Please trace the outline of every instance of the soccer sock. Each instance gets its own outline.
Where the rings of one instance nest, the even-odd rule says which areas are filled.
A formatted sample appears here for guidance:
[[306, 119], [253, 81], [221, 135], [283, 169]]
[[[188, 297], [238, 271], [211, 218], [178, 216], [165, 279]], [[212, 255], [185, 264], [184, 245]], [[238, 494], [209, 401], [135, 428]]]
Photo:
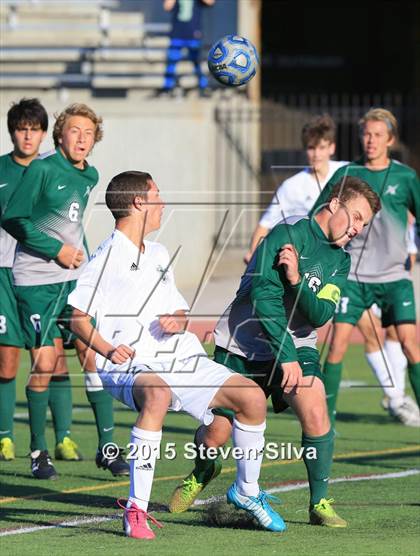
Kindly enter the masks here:
[[234, 446], [240, 448], [243, 452], [243, 457], [236, 459], [237, 472], [236, 479], [236, 485], [240, 494], [247, 496], [258, 496], [260, 490], [258, 482], [263, 455], [264, 447], [264, 433], [266, 426], [266, 422], [256, 425], [251, 425], [243, 424], [235, 419], [233, 421], [232, 438]]
[[133, 426], [131, 434], [131, 443], [136, 445], [137, 449], [134, 459], [130, 459], [130, 491], [128, 508], [133, 502], [142, 510], [147, 511], [149, 501], [152, 487], [156, 461], [162, 436], [162, 431], [149, 431]]
[[220, 455], [215, 459], [211, 459], [206, 457], [202, 457], [198, 448], [202, 445], [206, 445], [201, 441], [201, 436], [202, 426], [197, 429], [195, 434], [194, 441], [197, 451], [197, 455], [195, 459], [195, 466], [193, 470], [193, 473], [198, 483], [204, 484], [209, 481], [212, 476], [213, 475], [216, 463], [220, 459]]
[[337, 400], [338, 396], [342, 373], [343, 363], [331, 363], [326, 360], [323, 370], [323, 378], [326, 394], [326, 398], [329, 416], [332, 427], [335, 425], [336, 409]]
[[400, 342], [391, 340], [385, 340], [384, 349], [391, 364], [393, 371], [397, 388], [403, 392], [405, 392], [405, 379], [407, 364], [407, 360], [402, 349]]
[[390, 361], [388, 359], [385, 352], [379, 351], [375, 351], [377, 352], [365, 353], [366, 358], [369, 365], [373, 371], [386, 396], [388, 396], [390, 401], [390, 408], [396, 408], [403, 402], [404, 392], [397, 388], [396, 383]]
[[113, 410], [113, 400], [109, 393], [102, 389], [98, 391], [92, 391], [86, 390], [86, 395], [94, 413], [98, 437], [98, 448], [100, 449], [109, 442], [112, 442], [114, 425]]
[[47, 446], [45, 436], [46, 421], [49, 393], [49, 389], [39, 392], [32, 390], [28, 387], [26, 387], [26, 394], [28, 402], [29, 421], [31, 438], [30, 447], [31, 451], [40, 450], [46, 450]]
[[418, 362], [413, 364], [409, 363], [408, 368], [408, 372], [411, 386], [414, 392], [417, 403], [420, 408], [420, 362]]
[[56, 375], [51, 377], [49, 385], [49, 399], [48, 403], [50, 408], [52, 417], [56, 440], [56, 444], [61, 443], [65, 437], [70, 435], [70, 431], [72, 422], [72, 398], [71, 383], [68, 375]]
[[16, 378], [8, 379], [0, 378], [0, 439], [7, 438], [5, 437], [13, 439], [13, 421], [16, 398]]
[[310, 490], [310, 503], [311, 507], [319, 502], [323, 498], [327, 498], [328, 481], [332, 463], [334, 444], [334, 431], [332, 427], [326, 435], [315, 437], [302, 433], [302, 446], [304, 449], [303, 458], [307, 471]]

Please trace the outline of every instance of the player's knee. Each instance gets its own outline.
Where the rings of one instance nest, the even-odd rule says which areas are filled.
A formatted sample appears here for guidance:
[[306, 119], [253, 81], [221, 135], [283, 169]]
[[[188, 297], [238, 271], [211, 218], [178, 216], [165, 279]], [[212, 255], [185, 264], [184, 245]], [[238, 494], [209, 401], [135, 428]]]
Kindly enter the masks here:
[[12, 353], [8, 354], [4, 353], [0, 353], [0, 379], [7, 380], [11, 380], [15, 378], [17, 374], [19, 359], [19, 354]]
[[161, 386], [151, 386], [143, 389], [141, 399], [141, 405], [143, 412], [158, 416], [165, 415], [171, 403], [171, 392], [169, 387]]
[[242, 392], [241, 398], [239, 401], [238, 413], [242, 414], [248, 419], [254, 420], [258, 422], [262, 422], [266, 418], [267, 403], [265, 395], [262, 389], [254, 384], [255, 387], [249, 388], [244, 388]]
[[314, 403], [305, 413], [305, 415], [302, 421], [302, 428], [305, 433], [311, 436], [320, 436], [326, 434], [330, 429], [330, 423], [326, 406], [324, 400], [320, 400]]
[[225, 445], [228, 441], [231, 435], [232, 426], [228, 418], [220, 417], [216, 417], [212, 424], [206, 428], [205, 432], [203, 436], [203, 443], [208, 447], [219, 447]]
[[412, 338], [408, 336], [400, 339], [401, 346], [404, 354], [410, 363], [413, 363], [419, 360], [420, 354], [420, 349], [415, 338]]

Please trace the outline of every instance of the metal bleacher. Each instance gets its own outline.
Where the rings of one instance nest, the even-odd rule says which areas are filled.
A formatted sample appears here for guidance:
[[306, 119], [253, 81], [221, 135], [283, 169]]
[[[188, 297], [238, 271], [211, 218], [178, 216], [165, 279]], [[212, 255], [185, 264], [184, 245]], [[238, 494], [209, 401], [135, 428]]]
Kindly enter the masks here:
[[[169, 24], [145, 22], [142, 13], [138, 11], [119, 11], [119, 0], [0, 0], [0, 89], [45, 89], [71, 87], [90, 88], [96, 90], [158, 89], [163, 86], [167, 55]], [[192, 63], [186, 60], [178, 63], [177, 68], [181, 87], [190, 88], [196, 85]]]

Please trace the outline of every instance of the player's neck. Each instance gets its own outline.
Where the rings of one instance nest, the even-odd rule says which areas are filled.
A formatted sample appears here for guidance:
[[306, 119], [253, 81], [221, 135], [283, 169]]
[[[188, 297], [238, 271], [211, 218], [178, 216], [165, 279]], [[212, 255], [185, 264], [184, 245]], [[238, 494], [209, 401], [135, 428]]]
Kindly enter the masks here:
[[115, 228], [122, 233], [138, 248], [144, 253], [144, 238], [147, 233], [144, 229], [144, 226], [139, 226], [138, 222], [134, 220], [130, 217], [119, 219], [116, 223]]
[[369, 159], [365, 158], [365, 167], [371, 170], [376, 170], [376, 171], [385, 169], [389, 166], [391, 159], [386, 155], [376, 159]]
[[326, 163], [326, 164], [321, 167], [316, 169], [312, 167], [311, 169], [311, 173], [314, 179], [318, 182], [318, 181], [322, 183], [322, 182], [326, 181], [329, 171], [329, 162]]
[[19, 153], [14, 151], [12, 155], [13, 160], [18, 164], [24, 166], [29, 166], [32, 161], [38, 156], [38, 151], [32, 155], [30, 156], [23, 156]]

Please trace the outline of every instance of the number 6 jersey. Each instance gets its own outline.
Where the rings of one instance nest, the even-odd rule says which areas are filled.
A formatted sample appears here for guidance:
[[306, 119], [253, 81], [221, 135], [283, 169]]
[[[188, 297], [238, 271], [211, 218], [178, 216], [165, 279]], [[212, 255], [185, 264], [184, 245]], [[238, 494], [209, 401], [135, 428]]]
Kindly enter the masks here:
[[13, 268], [15, 285], [22, 286], [44, 285], [69, 281], [78, 278], [83, 265], [77, 269], [67, 269], [59, 265], [55, 259], [64, 243], [85, 250], [85, 261], [87, 261], [87, 254], [83, 244], [84, 237], [82, 224], [83, 216], [91, 190], [98, 183], [98, 172], [93, 166], [87, 166], [83, 169], [76, 168], [65, 158], [58, 148], [55, 153], [41, 160], [34, 160], [25, 173], [18, 187], [10, 199], [5, 213], [2, 218], [2, 226], [19, 241]]

